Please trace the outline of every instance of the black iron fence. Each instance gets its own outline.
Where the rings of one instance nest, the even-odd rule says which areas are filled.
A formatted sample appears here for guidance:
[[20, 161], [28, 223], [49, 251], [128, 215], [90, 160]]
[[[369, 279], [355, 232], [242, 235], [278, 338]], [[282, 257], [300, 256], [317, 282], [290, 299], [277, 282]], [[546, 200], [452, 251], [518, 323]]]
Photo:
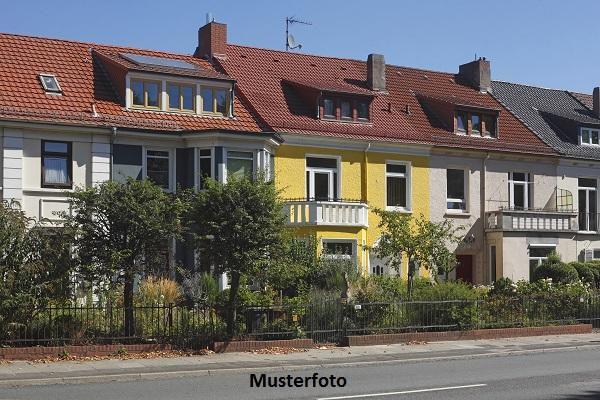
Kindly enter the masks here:
[[[241, 307], [236, 318], [234, 339], [247, 340], [259, 340], [311, 338], [317, 342], [340, 343], [345, 336], [422, 331], [439, 331], [590, 323], [600, 328], [600, 295], [583, 297], [565, 296], [542, 298], [515, 298], [499, 297], [482, 300], [418, 301], [403, 301], [368, 303], [346, 303], [339, 300], [328, 300], [306, 305]], [[226, 325], [226, 310], [207, 306], [156, 305], [134, 307], [133, 334], [125, 334], [125, 309], [121, 307], [49, 307], [37, 310], [26, 318], [7, 315], [0, 316], [0, 346], [15, 346], [112, 343], [168, 343], [187, 348], [208, 347], [213, 341], [228, 339]]]

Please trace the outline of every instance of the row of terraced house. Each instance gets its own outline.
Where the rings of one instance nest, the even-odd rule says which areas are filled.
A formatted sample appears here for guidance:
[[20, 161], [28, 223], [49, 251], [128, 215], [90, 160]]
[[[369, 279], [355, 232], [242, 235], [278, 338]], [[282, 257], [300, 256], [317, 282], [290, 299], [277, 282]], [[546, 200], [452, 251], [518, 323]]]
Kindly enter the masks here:
[[[567, 261], [600, 259], [600, 233], [598, 227], [598, 179], [600, 175], [600, 90], [585, 94], [492, 80], [490, 62], [483, 57], [459, 66], [456, 74], [386, 64], [383, 55], [369, 54], [365, 61], [302, 54], [228, 44], [226, 24], [211, 22], [199, 29], [196, 51], [188, 55], [133, 48], [0, 33], [0, 197], [18, 202], [28, 215], [40, 219], [56, 219], [57, 211], [68, 211], [67, 193], [77, 187], [87, 187], [110, 179], [149, 178], [170, 192], [177, 187], [201, 189], [206, 176], [224, 182], [231, 176], [266, 170], [283, 194], [288, 221], [301, 235], [316, 234], [322, 251], [353, 260], [362, 274], [393, 274], [370, 250], [380, 236], [375, 208], [423, 216], [437, 222], [448, 218], [464, 228], [462, 241], [455, 250], [459, 264], [450, 277], [484, 285], [498, 278], [529, 279], [532, 270], [555, 250]], [[210, 268], [186, 246], [177, 244], [171, 261], [202, 269]]]

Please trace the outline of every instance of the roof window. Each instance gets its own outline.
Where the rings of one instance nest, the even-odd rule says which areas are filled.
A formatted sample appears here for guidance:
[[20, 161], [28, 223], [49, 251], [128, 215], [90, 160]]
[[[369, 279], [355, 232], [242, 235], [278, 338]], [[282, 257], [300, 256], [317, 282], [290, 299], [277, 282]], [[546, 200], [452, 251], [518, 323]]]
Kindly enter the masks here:
[[39, 77], [43, 87], [46, 92], [53, 93], [61, 93], [62, 91], [60, 87], [57, 79], [55, 75], [49, 74], [40, 74]]

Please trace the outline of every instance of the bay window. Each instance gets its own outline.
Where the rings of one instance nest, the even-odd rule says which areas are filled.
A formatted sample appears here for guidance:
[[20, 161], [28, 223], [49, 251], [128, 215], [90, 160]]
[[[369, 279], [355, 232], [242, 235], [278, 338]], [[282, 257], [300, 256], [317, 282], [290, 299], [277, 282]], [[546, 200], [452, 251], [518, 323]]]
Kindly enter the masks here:
[[42, 187], [53, 188], [72, 188], [72, 144], [69, 142], [47, 141], [42, 142], [42, 158], [41, 162], [42, 172]]
[[229, 177], [233, 176], [238, 178], [245, 177], [252, 177], [254, 170], [254, 152], [238, 151], [227, 151], [227, 176]]
[[213, 177], [212, 168], [212, 149], [199, 149], [199, 159], [198, 163], [199, 173], [199, 188], [204, 190], [207, 179]]
[[171, 182], [170, 165], [171, 165], [170, 158], [170, 152], [162, 150], [146, 150], [146, 177], [155, 184], [166, 190], [172, 190]]

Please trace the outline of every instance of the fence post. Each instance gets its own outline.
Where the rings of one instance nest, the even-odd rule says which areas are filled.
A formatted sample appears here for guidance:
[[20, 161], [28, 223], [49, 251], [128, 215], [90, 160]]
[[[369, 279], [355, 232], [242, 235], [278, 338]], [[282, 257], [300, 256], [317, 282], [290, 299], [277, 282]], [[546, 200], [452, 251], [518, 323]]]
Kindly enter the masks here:
[[173, 339], [172, 338], [172, 334], [173, 318], [173, 303], [169, 303], [168, 310], [169, 310], [168, 317], [169, 340]]

